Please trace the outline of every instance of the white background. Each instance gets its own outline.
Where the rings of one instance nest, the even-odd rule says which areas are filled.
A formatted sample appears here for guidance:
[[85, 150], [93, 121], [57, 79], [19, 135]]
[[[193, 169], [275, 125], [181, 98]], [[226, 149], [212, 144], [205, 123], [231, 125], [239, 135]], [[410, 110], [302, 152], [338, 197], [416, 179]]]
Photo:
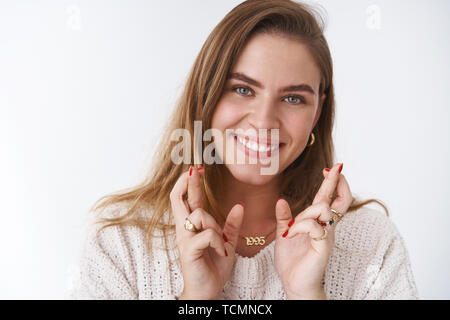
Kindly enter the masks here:
[[[204, 41], [217, 23], [240, 1], [92, 1], [0, 1], [0, 299], [66, 299], [73, 282], [88, 208], [101, 196], [134, 185], [146, 171], [162, 128], [191, 66]], [[392, 218], [406, 242], [421, 299], [450, 299], [449, 214], [447, 199], [450, 195], [449, 144], [449, 24], [450, 1], [319, 1], [326, 12], [326, 34], [334, 59], [337, 109], [334, 135], [338, 162], [344, 162], [343, 171], [355, 195], [380, 199], [387, 204]]]

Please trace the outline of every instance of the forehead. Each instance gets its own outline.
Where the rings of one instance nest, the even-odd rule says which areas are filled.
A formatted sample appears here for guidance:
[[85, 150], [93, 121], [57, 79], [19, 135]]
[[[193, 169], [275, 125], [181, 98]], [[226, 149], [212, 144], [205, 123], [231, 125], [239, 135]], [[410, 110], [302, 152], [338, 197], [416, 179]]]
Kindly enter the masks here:
[[292, 83], [302, 82], [306, 82], [318, 88], [320, 81], [320, 71], [310, 51], [306, 45], [299, 41], [294, 39], [282, 36], [269, 34], [259, 34], [252, 37], [247, 43], [240, 54], [233, 68], [232, 72], [242, 72], [251, 76], [255, 79], [259, 80], [265, 85], [281, 86]]

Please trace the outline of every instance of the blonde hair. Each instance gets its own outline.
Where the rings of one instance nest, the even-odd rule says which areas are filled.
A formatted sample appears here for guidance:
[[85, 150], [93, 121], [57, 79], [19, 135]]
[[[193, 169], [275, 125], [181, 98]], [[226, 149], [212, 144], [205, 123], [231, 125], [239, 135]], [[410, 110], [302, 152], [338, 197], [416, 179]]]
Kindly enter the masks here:
[[[320, 117], [314, 129], [315, 143], [310, 147], [306, 147], [299, 157], [282, 172], [281, 196], [287, 200], [294, 215], [310, 206], [323, 180], [322, 169], [326, 167], [330, 168], [334, 163], [334, 147], [332, 137], [332, 131], [335, 112], [332, 59], [327, 42], [323, 34], [323, 20], [315, 9], [307, 5], [287, 0], [248, 0], [233, 8], [213, 30], [202, 47], [189, 74], [186, 84], [166, 127], [147, 176], [137, 186], [101, 197], [92, 207], [93, 211], [126, 201], [132, 203], [125, 214], [118, 217], [103, 217], [97, 222], [106, 223], [103, 228], [116, 225], [130, 225], [139, 227], [145, 232], [147, 248], [151, 250], [151, 238], [160, 230], [164, 238], [174, 233], [175, 228], [172, 213], [167, 221], [161, 218], [171, 209], [169, 195], [175, 183], [182, 173], [188, 170], [189, 164], [176, 164], [170, 159], [171, 150], [177, 142], [169, 140], [174, 129], [183, 128], [189, 130], [194, 147], [194, 120], [202, 120], [202, 131], [210, 128], [212, 115], [221, 96], [227, 77], [245, 44], [255, 34], [268, 33], [300, 40], [310, 50], [316, 61], [321, 73], [319, 95], [326, 94]], [[204, 196], [204, 209], [212, 215], [222, 227], [226, 218], [221, 215], [215, 194], [223, 194], [222, 183], [224, 166], [212, 164], [205, 166], [202, 188]], [[354, 197], [348, 212], [354, 211], [371, 202], [375, 202], [381, 205], [389, 216], [388, 210], [383, 203], [375, 199], [359, 201]], [[141, 206], [148, 209], [149, 215], [143, 217], [136, 209]], [[191, 149], [191, 163], [197, 150]], [[207, 147], [203, 141], [203, 150]], [[203, 159], [200, 153], [197, 158]]]

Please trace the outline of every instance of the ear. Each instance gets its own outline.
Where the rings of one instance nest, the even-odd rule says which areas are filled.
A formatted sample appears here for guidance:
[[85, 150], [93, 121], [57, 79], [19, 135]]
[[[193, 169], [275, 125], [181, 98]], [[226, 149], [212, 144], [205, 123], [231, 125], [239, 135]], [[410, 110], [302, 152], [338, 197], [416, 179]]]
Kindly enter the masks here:
[[320, 117], [322, 109], [323, 104], [326, 98], [326, 94], [322, 94], [322, 95], [318, 104], [318, 106], [314, 120], [314, 122], [312, 128], [314, 128], [315, 127], [317, 122]]

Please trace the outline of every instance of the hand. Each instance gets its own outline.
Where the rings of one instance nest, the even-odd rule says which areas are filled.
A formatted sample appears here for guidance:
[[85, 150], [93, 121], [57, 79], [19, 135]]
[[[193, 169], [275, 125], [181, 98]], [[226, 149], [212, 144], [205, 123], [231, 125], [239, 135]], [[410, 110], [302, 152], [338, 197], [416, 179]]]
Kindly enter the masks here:
[[[180, 254], [180, 258], [184, 283], [184, 289], [180, 299], [218, 299], [219, 294], [230, 276], [235, 260], [235, 250], [243, 218], [244, 209], [242, 205], [235, 205], [228, 214], [223, 230], [221, 228], [213, 217], [202, 208], [201, 176], [202, 172], [192, 168], [190, 176], [188, 172], [183, 173], [177, 181], [170, 194], [170, 199], [176, 226], [176, 241]], [[199, 232], [193, 232], [185, 230], [184, 225], [187, 216]], [[187, 192], [188, 200], [183, 199]]]
[[[277, 231], [274, 251], [275, 267], [282, 281], [288, 299], [307, 299], [326, 298], [321, 283], [328, 262], [329, 256], [334, 245], [334, 232], [336, 223], [326, 226], [328, 234], [324, 240], [316, 240], [312, 238], [320, 238], [324, 233], [323, 227], [316, 221], [327, 222], [335, 215], [330, 211], [330, 207], [343, 214], [347, 211], [352, 201], [352, 195], [345, 177], [339, 173], [339, 165], [334, 165], [329, 172], [322, 170], [325, 178], [311, 205], [293, 219], [289, 205], [284, 199], [279, 199], [276, 204]], [[331, 203], [334, 191], [337, 193], [337, 198]]]

